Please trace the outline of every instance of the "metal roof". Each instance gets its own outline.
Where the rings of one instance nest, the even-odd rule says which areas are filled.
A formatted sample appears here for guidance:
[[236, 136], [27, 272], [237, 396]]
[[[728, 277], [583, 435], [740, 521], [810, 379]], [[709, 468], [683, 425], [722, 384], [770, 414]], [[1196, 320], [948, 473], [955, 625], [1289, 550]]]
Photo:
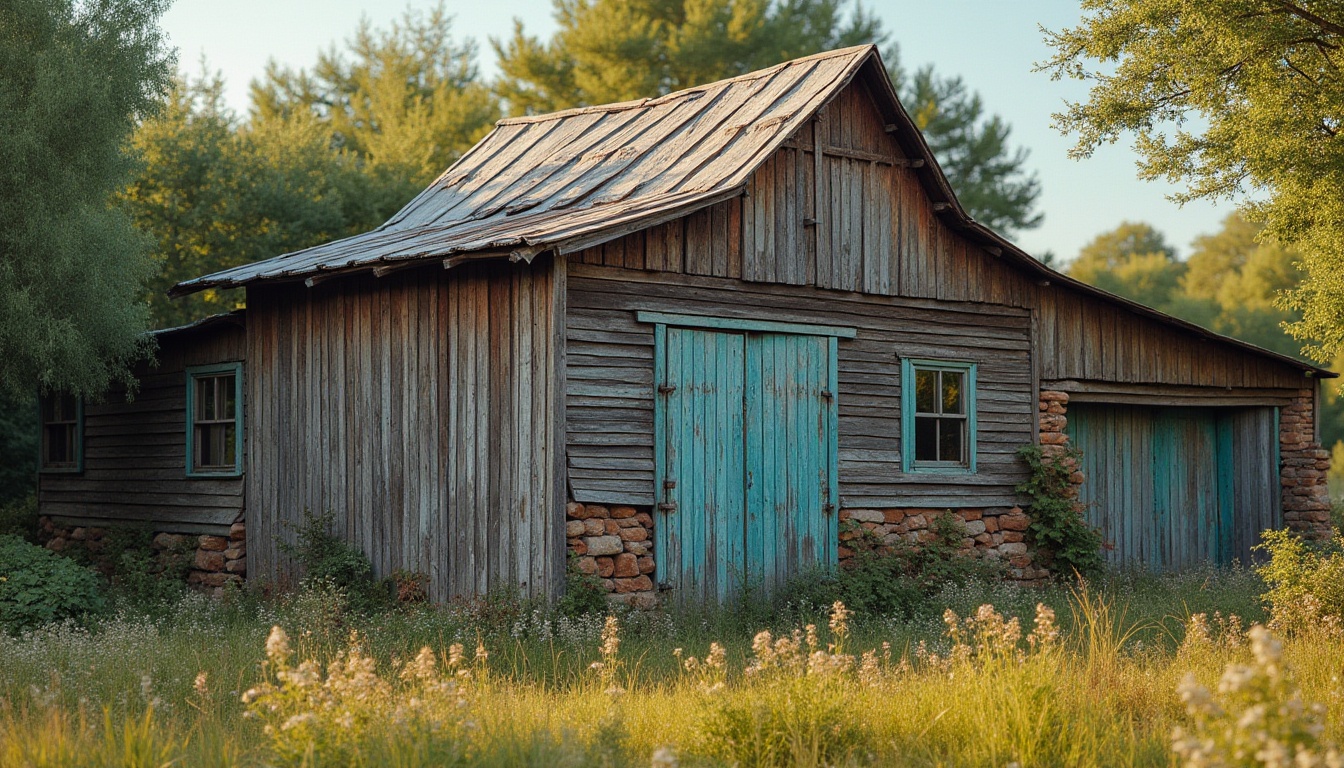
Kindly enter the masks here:
[[526, 260], [542, 250], [565, 252], [669, 220], [740, 193], [751, 173], [821, 106], [844, 87], [865, 62], [878, 56], [875, 46], [864, 45], [794, 60], [760, 71], [654, 98], [505, 120], [385, 224], [369, 232], [179, 283], [170, 293], [181, 295], [209, 288], [231, 288], [262, 280], [305, 278], [328, 272], [377, 268], [441, 257], [480, 258], [507, 255]]

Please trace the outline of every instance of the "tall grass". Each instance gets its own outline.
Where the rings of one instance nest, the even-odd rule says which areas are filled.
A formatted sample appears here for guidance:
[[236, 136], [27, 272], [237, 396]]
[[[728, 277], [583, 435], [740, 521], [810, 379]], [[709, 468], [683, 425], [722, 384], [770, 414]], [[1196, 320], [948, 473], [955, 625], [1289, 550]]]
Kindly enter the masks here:
[[[991, 582], [946, 590], [933, 601], [938, 610], [910, 619], [804, 617], [710, 610], [687, 614], [637, 613], [571, 619], [527, 605], [421, 607], [367, 617], [348, 613], [337, 595], [310, 592], [269, 603], [241, 595], [220, 604], [192, 596], [153, 617], [125, 611], [88, 628], [67, 623], [0, 640], [0, 765], [424, 765], [649, 766], [657, 753], [663, 765], [1131, 766], [1172, 764], [1172, 729], [1189, 722], [1179, 691], [1186, 673], [1213, 689], [1227, 664], [1252, 661], [1244, 627], [1266, 620], [1257, 599], [1264, 586], [1246, 571], [1207, 571], [1160, 578], [1125, 573], [1086, 587], [1026, 589]], [[1305, 701], [1325, 704], [1322, 739], [1342, 740], [1344, 638], [1320, 631], [1284, 639], [1283, 654]], [[288, 671], [311, 659], [313, 676], [286, 680], [266, 644], [274, 625], [285, 629]], [[338, 749], [302, 735], [308, 713], [330, 718]], [[272, 695], [243, 695], [268, 684]]]

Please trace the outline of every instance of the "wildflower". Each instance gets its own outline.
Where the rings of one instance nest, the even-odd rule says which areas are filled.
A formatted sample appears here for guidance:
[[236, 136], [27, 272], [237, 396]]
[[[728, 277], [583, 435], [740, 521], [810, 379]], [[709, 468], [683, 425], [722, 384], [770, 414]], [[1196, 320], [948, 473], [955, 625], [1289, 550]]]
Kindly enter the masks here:
[[1042, 603], [1037, 603], [1033, 632], [1028, 636], [1028, 643], [1034, 649], [1045, 649], [1053, 646], [1058, 639], [1060, 633], [1056, 623], [1056, 614], [1052, 609]]
[[617, 618], [613, 615], [607, 615], [605, 624], [601, 634], [602, 645], [600, 650], [603, 657], [610, 659], [616, 657], [619, 651], [620, 640], [619, 633], [619, 624]]
[[726, 649], [716, 642], [711, 642], [709, 654], [705, 661], [706, 666], [712, 669], [721, 670], [726, 668]]
[[669, 747], [664, 747], [660, 748], [653, 753], [651, 760], [651, 768], [678, 768], [679, 762], [673, 750]]
[[849, 635], [849, 627], [848, 622], [852, 614], [841, 601], [837, 600], [832, 607], [832, 612], [829, 625], [832, 633], [837, 638], [837, 645], [843, 645], [843, 641]]
[[482, 641], [478, 640], [478, 644], [475, 651], [475, 662], [479, 665], [483, 665], [487, 662], [489, 655]]
[[288, 636], [280, 626], [276, 625], [272, 629], [267, 639], [265, 647], [267, 658], [274, 664], [285, 667], [291, 654]]
[[401, 674], [402, 679], [426, 681], [434, 677], [436, 669], [436, 661], [434, 653], [428, 646], [424, 646], [414, 660], [407, 664]]
[[464, 646], [458, 642], [449, 646], [448, 667], [456, 667], [463, 663], [464, 657]]
[[208, 679], [207, 672], [201, 670], [195, 678], [193, 688], [199, 697], [205, 698], [209, 696]]

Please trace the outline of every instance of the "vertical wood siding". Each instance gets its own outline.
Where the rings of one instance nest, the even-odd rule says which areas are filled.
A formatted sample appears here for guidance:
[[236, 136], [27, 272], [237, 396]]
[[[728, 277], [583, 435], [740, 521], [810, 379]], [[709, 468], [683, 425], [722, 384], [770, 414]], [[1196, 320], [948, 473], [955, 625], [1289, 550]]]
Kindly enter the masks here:
[[338, 281], [313, 288], [256, 288], [249, 291], [249, 400], [265, 410], [249, 432], [248, 494], [253, 511], [248, 525], [249, 576], [267, 580], [292, 580], [294, 566], [277, 550], [276, 539], [292, 541], [292, 529], [306, 510], [335, 512], [338, 531], [370, 556], [379, 575], [401, 568], [429, 575], [431, 598], [439, 600], [517, 586], [527, 595], [554, 595], [563, 575], [563, 458], [557, 450], [563, 416], [563, 300], [565, 270], [548, 262], [531, 266], [495, 264], [415, 271], [378, 280]]
[[84, 471], [79, 474], [44, 474], [39, 476], [39, 502], [41, 514], [63, 518], [75, 524], [101, 525], [118, 522], [144, 523], [156, 529], [187, 533], [225, 533], [244, 508], [243, 478], [186, 478], [186, 366], [244, 360], [245, 341], [243, 328], [217, 325], [209, 328], [182, 331], [161, 337], [156, 365], [141, 364], [135, 371], [140, 386], [129, 403], [124, 388], [113, 388], [101, 403], [87, 402], [84, 409]]

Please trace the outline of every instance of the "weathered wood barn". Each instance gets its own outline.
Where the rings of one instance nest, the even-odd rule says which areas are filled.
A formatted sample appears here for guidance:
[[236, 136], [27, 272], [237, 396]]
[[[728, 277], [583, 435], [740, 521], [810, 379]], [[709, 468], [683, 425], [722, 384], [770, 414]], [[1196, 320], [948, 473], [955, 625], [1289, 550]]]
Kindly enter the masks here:
[[[379, 572], [405, 569], [427, 573], [436, 599], [516, 586], [528, 594], [554, 594], [562, 585], [567, 548], [616, 592], [646, 601], [660, 588], [686, 598], [721, 598], [749, 580], [771, 586], [802, 566], [844, 558], [843, 518], [882, 536], [919, 539], [937, 512], [951, 510], [964, 522], [968, 552], [1005, 559], [1016, 578], [1037, 578], [1016, 486], [1025, 476], [1017, 448], [1037, 441], [1053, 451], [1071, 441], [1084, 452], [1080, 492], [1115, 559], [1162, 569], [1245, 558], [1260, 529], [1284, 524], [1311, 531], [1326, 520], [1325, 465], [1314, 422], [1321, 369], [1224, 337], [1061, 276], [968, 217], [894, 91], [875, 47], [826, 53], [662, 97], [504, 121], [390, 221], [372, 232], [181, 283], [175, 292], [246, 287], [247, 307], [240, 361], [239, 455], [250, 577], [281, 580], [290, 570], [275, 544], [306, 509], [335, 511], [342, 532], [371, 556]], [[134, 486], [135, 459], [129, 442], [100, 443], [89, 409], [84, 474], [43, 476], [43, 505], [54, 516], [74, 513], [54, 504]]]

